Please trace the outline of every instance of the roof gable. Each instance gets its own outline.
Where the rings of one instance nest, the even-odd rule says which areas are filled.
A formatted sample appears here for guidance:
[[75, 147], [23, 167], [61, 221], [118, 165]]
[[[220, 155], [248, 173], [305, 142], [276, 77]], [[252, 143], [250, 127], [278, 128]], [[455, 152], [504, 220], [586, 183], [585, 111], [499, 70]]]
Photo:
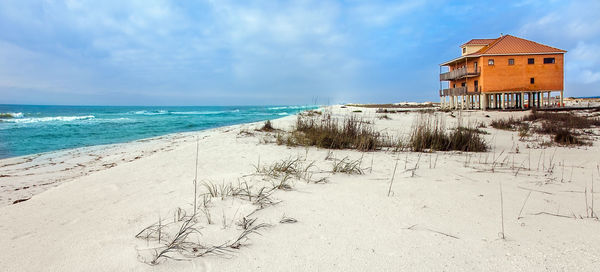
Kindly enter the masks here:
[[532, 53], [530, 54], [543, 53], [564, 53], [567, 51], [538, 43], [528, 40], [520, 38], [510, 35], [505, 35], [500, 37], [478, 51], [469, 55], [492, 55], [515, 54], [525, 54]]

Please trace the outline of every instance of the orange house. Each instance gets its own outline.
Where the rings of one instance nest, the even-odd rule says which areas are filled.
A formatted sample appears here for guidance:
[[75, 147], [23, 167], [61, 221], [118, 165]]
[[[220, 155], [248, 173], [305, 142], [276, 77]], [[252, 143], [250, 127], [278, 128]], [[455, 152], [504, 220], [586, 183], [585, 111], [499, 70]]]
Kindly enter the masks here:
[[[521, 109], [531, 107], [555, 107], [563, 105], [564, 83], [564, 55], [566, 51], [509, 35], [505, 35], [495, 39], [473, 39], [461, 46], [461, 57], [440, 64], [440, 88], [441, 106], [445, 108], [464, 109]], [[552, 92], [559, 93], [558, 97], [552, 96]], [[448, 67], [446, 72], [442, 73], [443, 67]], [[445, 82], [447, 82], [447, 88], [443, 88]]]

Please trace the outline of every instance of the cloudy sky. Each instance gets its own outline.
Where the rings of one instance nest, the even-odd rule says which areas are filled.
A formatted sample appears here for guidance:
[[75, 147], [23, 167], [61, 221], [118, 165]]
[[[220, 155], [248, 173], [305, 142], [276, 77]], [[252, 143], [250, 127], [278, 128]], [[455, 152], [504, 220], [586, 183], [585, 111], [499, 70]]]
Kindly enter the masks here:
[[309, 104], [318, 96], [319, 103], [366, 102], [437, 101], [439, 63], [457, 57], [460, 53], [458, 46], [472, 38], [496, 38], [503, 32], [567, 50], [565, 70], [566, 96], [592, 96], [600, 93], [600, 1], [386, 1], [330, 0], [302, 1], [239, 1], [217, 0], [180, 1], [142, 0], [137, 1], [37, 0], [1, 0], [0, 5], [0, 104], [173, 105]]

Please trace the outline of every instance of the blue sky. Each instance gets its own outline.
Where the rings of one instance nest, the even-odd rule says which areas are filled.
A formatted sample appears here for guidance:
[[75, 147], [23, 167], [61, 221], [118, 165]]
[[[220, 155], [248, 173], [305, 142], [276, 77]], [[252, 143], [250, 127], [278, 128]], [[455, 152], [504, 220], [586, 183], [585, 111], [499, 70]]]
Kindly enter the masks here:
[[2, 0], [0, 4], [0, 103], [114, 105], [234, 105], [257, 104], [308, 104], [317, 96], [320, 103], [365, 102], [437, 101], [439, 63], [457, 57], [460, 53], [458, 46], [472, 38], [496, 38], [503, 32], [567, 50], [565, 69], [566, 96], [600, 95], [600, 1], [331, 1], [327, 0], [307, 1], [159, 1]]

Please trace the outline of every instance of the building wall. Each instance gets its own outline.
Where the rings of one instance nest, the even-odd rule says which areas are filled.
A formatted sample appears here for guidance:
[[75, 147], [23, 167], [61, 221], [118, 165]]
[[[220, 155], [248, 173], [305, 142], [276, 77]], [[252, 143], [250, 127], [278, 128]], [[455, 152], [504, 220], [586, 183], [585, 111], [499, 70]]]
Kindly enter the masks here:
[[474, 62], [478, 62], [478, 70], [481, 66], [481, 62], [480, 64], [479, 58], [469, 58], [466, 62], [463, 60], [449, 66], [449, 70], [451, 71], [465, 66], [465, 64], [468, 68], [468, 71], [471, 72], [475, 71], [474, 70]]
[[[481, 67], [481, 73], [479, 85], [483, 87], [483, 92], [514, 91], [554, 91], [563, 90], [564, 80], [564, 54], [549, 54], [547, 55], [526, 55], [504, 56], [484, 56], [480, 57], [479, 64]], [[554, 64], [544, 64], [543, 59], [552, 57], [556, 59]], [[534, 58], [535, 64], [528, 64], [528, 58]], [[494, 65], [488, 65], [488, 59], [494, 59]], [[514, 65], [508, 65], [508, 59], [514, 59]], [[530, 78], [534, 78], [534, 84], [530, 84]]]
[[[469, 72], [475, 72], [475, 62], [477, 62], [477, 69], [481, 71], [481, 67], [482, 63], [480, 58], [469, 58], [466, 62], [462, 61], [455, 64], [448, 66], [451, 68], [448, 70], [454, 70], [462, 67], [467, 66]], [[474, 81], [476, 80], [480, 81], [478, 83], [481, 87], [480, 77], [470, 77], [465, 79], [465, 78], [453, 81], [449, 81], [449, 88], [454, 88], [454, 84], [457, 87], [461, 87], [462, 83], [466, 83], [469, 92], [474, 91]]]

